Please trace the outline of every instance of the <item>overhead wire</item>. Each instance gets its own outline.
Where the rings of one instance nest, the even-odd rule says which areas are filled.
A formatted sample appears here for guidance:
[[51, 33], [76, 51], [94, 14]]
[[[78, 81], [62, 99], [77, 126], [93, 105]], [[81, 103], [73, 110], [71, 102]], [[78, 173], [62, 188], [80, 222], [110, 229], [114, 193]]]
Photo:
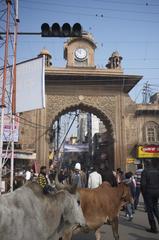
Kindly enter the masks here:
[[[131, 18], [133, 19], [128, 18], [124, 18], [116, 16], [106, 16], [102, 14], [95, 14], [97, 13], [92, 14], [88, 13], [72, 12], [62, 11], [61, 10], [57, 13], [60, 14], [69, 14], [79, 16], [79, 15], [87, 17], [91, 17], [104, 18], [109, 18], [122, 20], [126, 21], [141, 22], [157, 23], [159, 23], [159, 21], [147, 20], [141, 19]], [[35, 7], [36, 8], [32, 7], [27, 7], [21, 6], [21, 8], [26, 9], [32, 10], [36, 10], [43, 11], [43, 14], [46, 10], [48, 12], [52, 12], [52, 10], [50, 9]]]
[[[35, 123], [35, 122], [30, 121], [27, 119], [20, 116], [18, 115], [20, 114], [16, 114], [14, 115], [20, 119], [24, 120], [24, 121], [29, 123], [27, 124], [23, 123], [25, 122], [20, 122], [24, 125], [31, 126], [31, 127], [38, 128], [42, 128], [49, 129], [50, 127]], [[11, 109], [11, 104], [10, 91], [9, 93], [7, 89], [5, 90], [8, 97], [8, 102], [5, 101], [6, 106], [10, 107]], [[1, 86], [0, 89], [2, 89]]]
[[135, 103], [139, 97], [141, 93], [142, 89], [140, 89], [134, 100]]
[[[117, 5], [115, 4], [124, 5], [129, 5], [138, 6], [142, 6], [142, 7], [144, 6], [149, 7], [147, 6], [151, 7], [154, 7], [159, 6], [159, 4], [154, 4], [151, 2], [152, 3], [148, 2], [145, 2], [141, 3], [132, 1], [132, 2], [125, 1], [121, 0], [123, 1], [113, 0], [108, 0], [110, 1], [106, 0], [107, 1], [101, 0], [91, 0], [91, 2], [94, 1], [92, 2], [97, 2], [97, 4], [100, 2], [108, 5], [109, 4], [113, 4]], [[37, 4], [42, 1], [36, 0], [33, 1], [36, 2]], [[46, 1], [47, 4], [49, 4], [49, 1]], [[20, 0], [21, 3], [23, 0]], [[28, 0], [31, 2], [34, 2], [32, 1]], [[65, 0], [64, 0], [64, 4], [65, 2]]]
[[[130, 13], [145, 14], [151, 14], [158, 15], [159, 13], [157, 12], [149, 12], [137, 11], [131, 10], [117, 9], [97, 7], [98, 6], [94, 7], [93, 7], [89, 5], [89, 9], [94, 10], [110, 11], [121, 12], [129, 13], [132, 12]], [[39, 1], [38, 0], [38, 6], [39, 4], [47, 6], [46, 5], [46, 4], [49, 5], [54, 6], [52, 7], [57, 6], [61, 6], [67, 8], [83, 9], [86, 9], [86, 6], [76, 5], [71, 4], [70, 6], [70, 4], [54, 3]], [[37, 4], [35, 1], [27, 0], [27, 4], [29, 2], [31, 2], [33, 4]], [[26, 3], [26, 2], [22, 2], [25, 3]]]
[[[159, 69], [159, 68], [143, 68], [146, 69]], [[29, 122], [29, 123], [34, 124], [37, 126], [37, 124], [30, 121]], [[26, 121], [28, 122], [28, 120], [21, 117], [19, 117]], [[136, 68], [124, 68], [127, 69], [136, 69]], [[48, 127], [40, 125], [43, 127], [47, 127], [46, 128]], [[137, 68], [137, 70], [138, 69], [140, 68]]]
[[107, 1], [101, 0], [93, 0], [91, 1], [102, 2], [108, 4], [109, 3], [113, 4], [128, 5], [140, 6], [144, 7], [142, 6], [150, 6], [154, 7], [159, 6], [159, 4], [153, 4], [149, 2], [139, 3], [140, 2], [137, 3], [133, 1], [132, 2], [124, 1], [126, 2], [122, 1], [115, 1], [117, 0], [113, 1], [112, 0], [109, 2], [106, 0]]

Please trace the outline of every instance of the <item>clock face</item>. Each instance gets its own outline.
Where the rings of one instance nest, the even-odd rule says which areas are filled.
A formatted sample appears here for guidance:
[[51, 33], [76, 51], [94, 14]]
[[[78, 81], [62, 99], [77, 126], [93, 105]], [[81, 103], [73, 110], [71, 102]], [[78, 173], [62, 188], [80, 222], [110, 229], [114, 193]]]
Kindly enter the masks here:
[[79, 48], [75, 50], [75, 56], [77, 60], [85, 60], [85, 59], [87, 56], [87, 51], [86, 50], [82, 48]]

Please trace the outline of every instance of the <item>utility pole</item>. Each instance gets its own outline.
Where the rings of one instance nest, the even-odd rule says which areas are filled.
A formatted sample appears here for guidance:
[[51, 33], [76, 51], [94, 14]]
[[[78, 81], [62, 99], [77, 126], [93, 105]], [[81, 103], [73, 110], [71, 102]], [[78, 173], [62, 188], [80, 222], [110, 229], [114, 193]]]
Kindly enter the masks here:
[[148, 104], [149, 103], [150, 95], [150, 84], [147, 83], [149, 82], [146, 82], [143, 87], [143, 92], [142, 90], [143, 98], [143, 104]]
[[4, 124], [4, 120], [5, 106], [6, 108], [5, 104], [6, 86], [7, 72], [8, 54], [8, 47], [9, 35], [10, 17], [11, 5], [11, 1], [9, 0], [6, 1], [7, 6], [7, 10], [6, 25], [6, 38], [5, 45], [4, 62], [3, 78], [2, 91], [1, 108], [1, 118], [0, 141], [0, 195], [2, 191], [2, 176], [3, 160], [2, 162], [3, 156], [3, 142]]
[[15, 13], [14, 30], [14, 50], [13, 48], [14, 54], [13, 62], [12, 77], [13, 75], [12, 84], [12, 125], [12, 133], [11, 152], [11, 173], [10, 182], [11, 192], [13, 191], [14, 173], [14, 141], [15, 123], [16, 105], [16, 68], [17, 46], [17, 39], [18, 25], [19, 21], [18, 12], [18, 0], [15, 0]]
[[92, 161], [92, 114], [91, 113], [87, 113], [87, 127], [88, 137], [89, 151], [89, 158], [91, 164]]
[[[16, 101], [15, 103], [16, 95], [16, 63], [17, 35], [18, 21], [19, 23], [18, 14], [18, 0], [14, 0], [14, 5], [12, 2], [11, 0], [6, 0], [7, 7], [6, 22], [6, 32], [5, 36], [6, 36], [5, 42], [4, 57], [3, 79], [2, 88], [1, 110], [1, 114], [0, 143], [0, 195], [2, 191], [2, 179], [3, 167], [6, 162], [9, 148], [11, 147], [10, 165], [10, 181], [11, 191], [13, 191], [13, 187], [14, 165], [14, 133], [15, 129], [14, 116], [16, 109], [15, 110]], [[9, 70], [8, 61], [9, 63], [8, 57], [9, 45], [10, 27], [11, 23], [10, 19], [11, 15], [13, 16], [13, 15], [11, 11], [14, 7], [14, 17], [13, 18], [14, 22], [14, 33], [13, 54], [13, 59], [11, 79], [11, 111], [8, 110], [6, 104], [7, 80], [7, 73]], [[9, 140], [7, 148], [5, 153], [5, 157], [3, 159], [3, 146], [4, 124], [4, 119], [6, 113], [11, 120], [10, 130], [11, 140], [12, 141]], [[15, 6], [12, 8], [11, 7], [12, 4]]]

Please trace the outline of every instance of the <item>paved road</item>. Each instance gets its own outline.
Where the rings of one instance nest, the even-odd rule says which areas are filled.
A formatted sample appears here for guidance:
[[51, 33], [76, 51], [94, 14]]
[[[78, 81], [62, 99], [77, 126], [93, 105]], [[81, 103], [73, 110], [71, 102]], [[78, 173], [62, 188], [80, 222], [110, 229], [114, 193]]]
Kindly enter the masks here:
[[[159, 232], [158, 234], [154, 234], [146, 232], [145, 229], [145, 228], [149, 228], [148, 220], [147, 219], [147, 215], [144, 211], [143, 205], [142, 202], [138, 209], [135, 213], [132, 222], [127, 221], [127, 220], [124, 216], [124, 212], [121, 212], [120, 215], [120, 221], [119, 230], [120, 240], [159, 240]], [[111, 226], [105, 225], [101, 228], [102, 239], [100, 240], [114, 240], [113, 237], [111, 229]], [[95, 237], [93, 233], [89, 234], [80, 234], [73, 237], [73, 240], [95, 240]], [[158, 228], [159, 230], [159, 225]]]

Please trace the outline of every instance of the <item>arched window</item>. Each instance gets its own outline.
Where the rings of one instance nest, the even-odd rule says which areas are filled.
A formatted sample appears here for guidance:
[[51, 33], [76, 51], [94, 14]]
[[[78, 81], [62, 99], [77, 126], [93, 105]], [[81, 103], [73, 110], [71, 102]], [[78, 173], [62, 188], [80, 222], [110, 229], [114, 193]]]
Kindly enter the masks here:
[[144, 127], [143, 136], [143, 138], [144, 142], [149, 143], [147, 144], [159, 142], [159, 125], [157, 123], [153, 122], [147, 122]]

